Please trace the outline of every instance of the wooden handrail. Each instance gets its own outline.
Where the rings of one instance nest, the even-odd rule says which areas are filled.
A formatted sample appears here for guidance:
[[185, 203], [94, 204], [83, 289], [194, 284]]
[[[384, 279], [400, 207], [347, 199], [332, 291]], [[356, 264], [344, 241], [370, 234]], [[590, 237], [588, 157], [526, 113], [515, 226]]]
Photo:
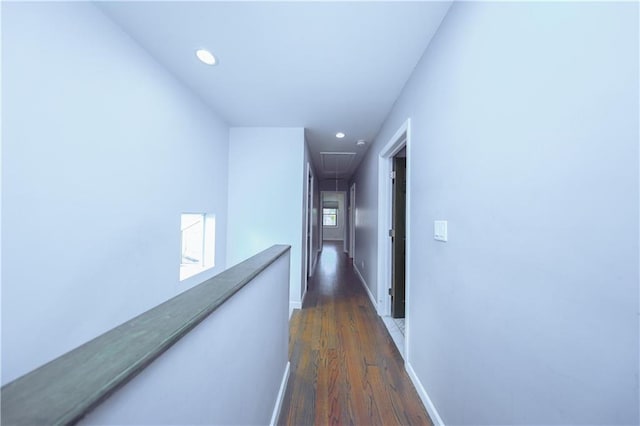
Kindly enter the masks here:
[[1, 392], [1, 424], [6, 425], [49, 425], [74, 424], [115, 391], [133, 378], [147, 366], [271, 264], [291, 249], [289, 245], [275, 245], [240, 263], [84, 344], [2, 387]]

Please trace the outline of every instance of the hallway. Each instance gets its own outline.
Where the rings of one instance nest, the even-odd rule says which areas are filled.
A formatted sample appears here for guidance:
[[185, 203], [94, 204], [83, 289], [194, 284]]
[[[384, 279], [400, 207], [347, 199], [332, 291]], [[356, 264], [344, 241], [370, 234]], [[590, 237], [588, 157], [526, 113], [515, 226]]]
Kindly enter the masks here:
[[330, 243], [325, 242], [302, 309], [294, 311], [290, 323], [289, 353], [291, 364], [291, 371], [278, 425], [310, 425], [343, 424], [366, 425], [427, 425], [431, 422], [404, 368], [404, 362], [381, 320], [376, 313], [346, 254], [342, 250], [342, 242]]

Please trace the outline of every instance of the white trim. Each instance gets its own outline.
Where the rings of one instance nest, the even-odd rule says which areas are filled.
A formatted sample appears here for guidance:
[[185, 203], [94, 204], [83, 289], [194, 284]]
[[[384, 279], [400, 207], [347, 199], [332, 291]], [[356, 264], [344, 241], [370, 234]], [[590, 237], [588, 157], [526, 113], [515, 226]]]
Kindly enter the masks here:
[[[309, 265], [314, 262], [312, 258], [313, 250], [313, 224], [311, 219], [313, 208], [313, 200], [314, 192], [313, 190], [315, 178], [309, 162], [307, 162], [306, 187], [306, 194], [304, 212], [304, 245], [305, 249], [304, 262], [304, 287], [306, 292], [308, 279], [311, 275], [309, 269]], [[311, 200], [311, 206], [309, 206], [309, 200]]]
[[276, 426], [280, 413], [285, 394], [290, 373], [290, 362], [287, 362], [277, 397], [273, 411], [271, 417], [270, 426]]
[[436, 408], [432, 401], [414, 370], [410, 362], [405, 362], [405, 368], [418, 393], [432, 421], [434, 426], [445, 426], [445, 425]]
[[376, 301], [374, 296], [373, 295], [366, 282], [358, 268], [354, 263], [353, 267], [362, 284], [370, 299], [372, 303], [374, 308], [376, 307]]
[[411, 238], [411, 199], [412, 189], [411, 185], [412, 157], [412, 149], [411, 124], [409, 118], [406, 127], [406, 140], [405, 144], [406, 150], [406, 189], [405, 208], [406, 212], [405, 225], [405, 293], [405, 329], [403, 334], [404, 338], [404, 354], [405, 362], [410, 361], [410, 340], [411, 329], [410, 325], [411, 291]]
[[[390, 298], [387, 291], [391, 286], [391, 245], [389, 239], [388, 232], [391, 227], [391, 191], [390, 174], [392, 170], [392, 157], [404, 147], [407, 146], [407, 158], [409, 157], [410, 135], [410, 117], [400, 127], [381, 151], [378, 157], [378, 259], [377, 271], [378, 277], [377, 283], [378, 309], [378, 315], [390, 315], [391, 311]], [[407, 169], [407, 201], [406, 234], [407, 240], [406, 259], [410, 259], [410, 212], [409, 208], [410, 196], [410, 159], [408, 158]], [[410, 272], [407, 267], [405, 277], [405, 288], [408, 293]], [[410, 298], [406, 297], [405, 310]]]
[[293, 311], [293, 310], [302, 308], [302, 302], [300, 301], [290, 301], [289, 304], [289, 318], [291, 318]]
[[390, 228], [390, 212], [387, 211], [388, 201], [389, 184], [388, 179], [390, 171], [389, 161], [380, 154], [378, 162], [378, 238], [377, 250], [378, 252], [377, 273], [377, 296], [378, 298], [377, 309], [379, 316], [388, 315], [387, 308], [388, 303], [386, 299], [388, 298], [387, 290], [390, 284], [390, 271], [386, 261], [389, 257], [388, 248], [388, 231]]

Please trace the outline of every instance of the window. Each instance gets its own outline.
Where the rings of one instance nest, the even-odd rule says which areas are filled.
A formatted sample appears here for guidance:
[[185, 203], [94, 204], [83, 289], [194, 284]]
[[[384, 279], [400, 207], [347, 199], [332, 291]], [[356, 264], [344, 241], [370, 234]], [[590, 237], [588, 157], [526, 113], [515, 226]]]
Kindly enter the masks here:
[[183, 213], [181, 216], [181, 246], [180, 279], [181, 281], [214, 266], [215, 250], [215, 216], [211, 214], [199, 213]]
[[336, 208], [323, 208], [323, 226], [328, 227], [337, 227], [338, 225], [338, 209]]

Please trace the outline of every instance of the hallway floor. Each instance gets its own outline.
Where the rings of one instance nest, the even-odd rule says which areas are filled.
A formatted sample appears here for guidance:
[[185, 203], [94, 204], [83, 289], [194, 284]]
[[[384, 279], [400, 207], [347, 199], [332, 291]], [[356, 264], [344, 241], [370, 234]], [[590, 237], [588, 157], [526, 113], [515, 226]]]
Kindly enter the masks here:
[[404, 369], [404, 362], [380, 318], [376, 313], [346, 254], [342, 250], [342, 243], [325, 243], [302, 309], [294, 311], [290, 323], [289, 353], [291, 364], [291, 371], [278, 425], [324, 425], [333, 424], [374, 425], [430, 425], [431, 421], [414, 387]]

